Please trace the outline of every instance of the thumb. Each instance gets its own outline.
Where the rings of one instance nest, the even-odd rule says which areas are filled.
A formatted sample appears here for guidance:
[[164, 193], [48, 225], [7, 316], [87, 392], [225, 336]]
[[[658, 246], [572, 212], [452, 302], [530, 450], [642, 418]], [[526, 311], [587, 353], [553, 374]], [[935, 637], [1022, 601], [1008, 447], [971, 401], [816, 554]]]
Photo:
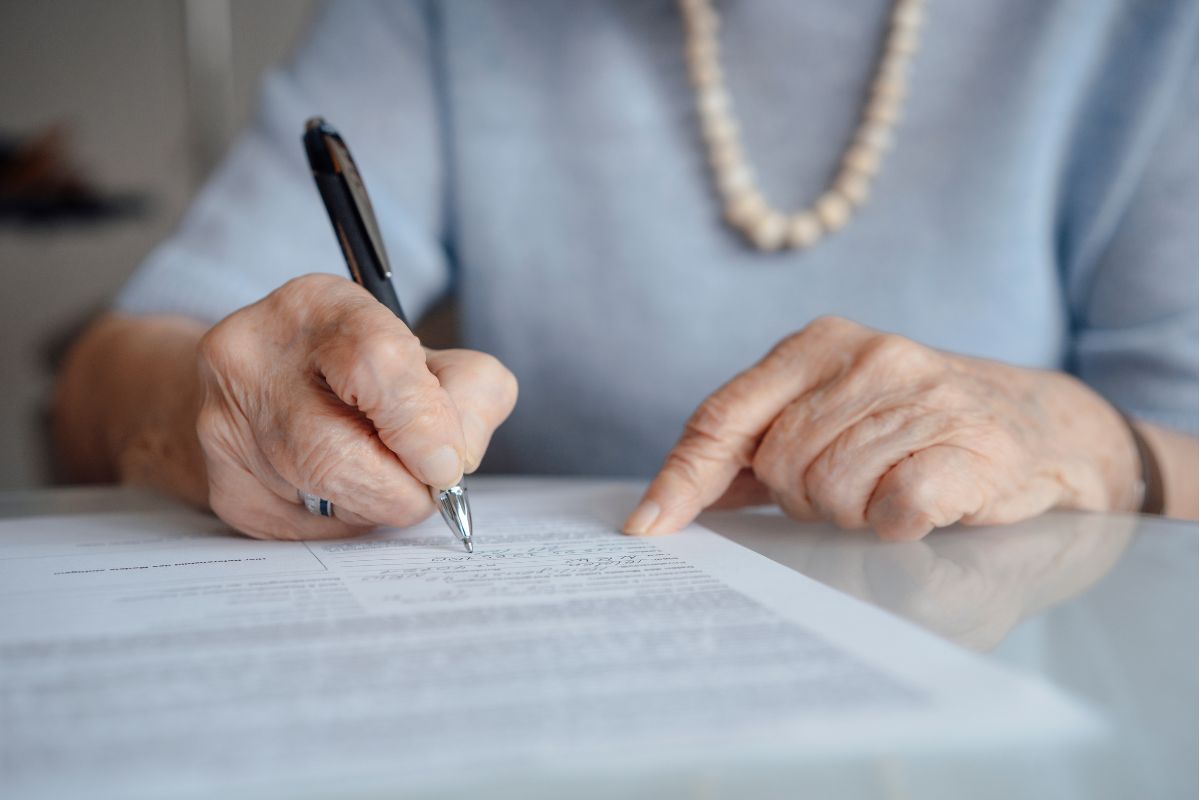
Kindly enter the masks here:
[[517, 400], [518, 388], [516, 378], [498, 359], [480, 352], [461, 349], [446, 350], [427, 350], [427, 362], [430, 369], [453, 401], [460, 415], [466, 451], [466, 472], [473, 472], [478, 467], [493, 434], [511, 413]]

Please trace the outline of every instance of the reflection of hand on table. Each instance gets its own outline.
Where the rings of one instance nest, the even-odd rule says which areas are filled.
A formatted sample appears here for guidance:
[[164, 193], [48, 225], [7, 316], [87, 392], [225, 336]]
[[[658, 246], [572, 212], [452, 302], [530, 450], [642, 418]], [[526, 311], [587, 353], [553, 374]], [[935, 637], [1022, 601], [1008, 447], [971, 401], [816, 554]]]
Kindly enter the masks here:
[[1131, 540], [1137, 524], [1137, 517], [1057, 513], [1006, 527], [940, 531], [918, 542], [885, 543], [870, 535], [822, 529], [804, 530], [782, 515], [712, 513], [702, 523], [737, 540], [752, 536], [757, 550], [821, 582], [902, 616], [955, 642], [979, 651], [995, 647], [1021, 620], [1083, 592], [1112, 569]]

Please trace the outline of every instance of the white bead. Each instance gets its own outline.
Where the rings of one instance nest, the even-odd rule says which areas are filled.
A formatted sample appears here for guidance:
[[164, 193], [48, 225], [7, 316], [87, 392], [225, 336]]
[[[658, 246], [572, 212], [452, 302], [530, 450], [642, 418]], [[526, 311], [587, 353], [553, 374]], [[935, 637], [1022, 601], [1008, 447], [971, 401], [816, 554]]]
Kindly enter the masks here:
[[716, 16], [717, 13], [708, 0], [679, 0], [679, 5], [684, 18], [688, 20], [712, 16]]
[[907, 92], [907, 88], [906, 81], [890, 76], [881, 76], [872, 82], [871, 92], [874, 97], [883, 97], [899, 101], [903, 99]]
[[734, 166], [716, 171], [716, 181], [718, 189], [722, 196], [732, 197], [745, 190], [754, 188], [753, 171], [747, 164], [743, 163]]
[[900, 27], [917, 28], [924, 22], [924, 8], [920, 2], [906, 2], [902, 0], [896, 3], [892, 15], [893, 24]]
[[913, 25], [923, 23], [925, 12], [925, 3], [921, 0], [897, 0], [894, 5], [893, 12], [893, 19], [904, 24]]
[[823, 232], [821, 222], [813, 212], [805, 211], [791, 215], [788, 223], [787, 236], [788, 244], [793, 247], [806, 248], [811, 246], [821, 239]]
[[848, 222], [852, 212], [852, 207], [848, 200], [837, 191], [831, 190], [824, 193], [815, 204], [815, 212], [826, 232], [831, 233], [838, 231]]
[[848, 169], [872, 177], [878, 171], [881, 161], [881, 153], [879, 149], [859, 144], [855, 144], [849, 149], [843, 159], [843, 165]]
[[689, 64], [714, 61], [717, 57], [718, 47], [715, 37], [707, 36], [690, 37], [685, 46], [685, 55]]
[[722, 71], [718, 63], [714, 60], [705, 60], [707, 61], [695, 62], [689, 61], [688, 68], [691, 81], [697, 88], [715, 87], [720, 85], [723, 80]]
[[877, 70], [877, 78], [901, 81], [907, 81], [911, 61], [909, 57], [897, 54], [885, 54]]
[[873, 122], [865, 122], [860, 125], [855, 134], [855, 142], [880, 151], [890, 148], [893, 142], [893, 135], [891, 126]]
[[695, 36], [715, 36], [720, 26], [720, 20], [715, 11], [706, 9], [700, 12], [684, 12], [684, 22], [688, 33]]
[[787, 221], [780, 213], [769, 211], [758, 217], [747, 231], [747, 235], [757, 248], [764, 251], [772, 251], [777, 250], [783, 245], [787, 231]]
[[731, 110], [731, 105], [728, 93], [722, 87], [707, 87], [697, 92], [697, 107], [700, 114], [717, 113], [724, 113], [728, 114]]
[[870, 189], [870, 178], [863, 173], [852, 170], [845, 170], [838, 175], [833, 184], [833, 189], [843, 196], [855, 207], [861, 207], [869, 197]]
[[711, 143], [717, 143], [731, 141], [737, 141], [740, 137], [737, 123], [730, 115], [718, 112], [702, 115], [701, 119], [702, 131], [705, 140]]
[[742, 149], [739, 141], [735, 139], [710, 143], [709, 152], [709, 163], [712, 170], [717, 172], [742, 166], [746, 163]]
[[895, 98], [879, 97], [872, 97], [868, 102], [864, 114], [865, 118], [870, 122], [893, 126], [899, 118], [899, 103]]
[[769, 209], [764, 198], [757, 191], [748, 190], [733, 196], [726, 204], [724, 210], [726, 219], [732, 224], [742, 229], [746, 230], [756, 222], [758, 218], [768, 213]]
[[919, 34], [915, 28], [901, 27], [895, 27], [889, 32], [885, 46], [887, 54], [896, 54], [909, 57], [917, 51], [919, 43]]

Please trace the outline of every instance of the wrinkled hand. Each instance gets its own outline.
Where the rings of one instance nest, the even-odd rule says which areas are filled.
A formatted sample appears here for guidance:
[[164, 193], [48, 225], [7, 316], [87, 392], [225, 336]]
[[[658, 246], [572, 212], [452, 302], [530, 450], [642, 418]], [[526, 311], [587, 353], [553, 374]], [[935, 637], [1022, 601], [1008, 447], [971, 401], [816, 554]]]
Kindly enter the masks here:
[[[209, 331], [201, 342], [199, 360], [204, 396], [196, 426], [206, 462], [211, 509], [227, 523], [251, 536], [267, 538], [318, 538], [350, 535], [377, 525], [410, 526], [435, 509], [426, 485], [448, 488], [477, 467], [495, 429], [507, 418], [516, 400], [517, 384], [510, 372], [491, 356], [466, 350], [427, 351], [405, 325], [364, 290], [349, 280], [327, 275], [308, 275], [287, 283], [261, 301], [232, 314]], [[334, 518], [314, 517], [299, 504], [297, 489], [328, 499], [335, 505]]]
[[774, 501], [797, 520], [828, 519], [848, 530], [870, 526], [886, 539], [919, 539], [932, 529], [961, 521], [967, 524], [1001, 524], [1027, 518], [1054, 506], [1094, 510], [1128, 509], [1134, 502], [1138, 458], [1132, 438], [1116, 410], [1080, 382], [1062, 373], [1018, 368], [990, 361], [947, 354], [837, 318], [822, 318], [777, 345], [764, 359], [715, 392], [697, 410], [624, 529], [631, 534], [656, 534], [676, 531], [713, 503], [724, 507]]

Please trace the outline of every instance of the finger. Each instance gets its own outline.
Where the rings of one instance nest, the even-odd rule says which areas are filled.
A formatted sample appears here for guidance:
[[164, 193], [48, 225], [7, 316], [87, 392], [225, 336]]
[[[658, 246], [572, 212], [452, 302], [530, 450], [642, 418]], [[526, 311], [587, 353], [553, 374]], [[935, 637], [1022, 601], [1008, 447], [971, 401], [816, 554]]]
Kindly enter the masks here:
[[[227, 423], [224, 413], [207, 408], [200, 413], [197, 426], [199, 436], [207, 456], [213, 462], [209, 468], [219, 467], [218, 461], [227, 462], [237, 468], [233, 475], [247, 473], [266, 490], [285, 502], [303, 504], [296, 492], [304, 491], [321, 496], [313, 488], [288, 481], [280, 475], [248, 429]], [[367, 519], [343, 506], [334, 504], [334, 515], [352, 527], [364, 529], [378, 525], [381, 521]], [[286, 441], [287, 437], [278, 437]]]
[[885, 474], [914, 453], [941, 443], [949, 427], [942, 413], [923, 412], [918, 408], [905, 406], [867, 415], [838, 435], [812, 462], [804, 474], [804, 494], [816, 514], [846, 529], [859, 529], [867, 526], [867, 505]]
[[937, 445], [919, 451], [897, 464], [884, 475], [868, 503], [866, 517], [869, 524], [883, 540], [910, 541], [921, 539], [933, 529], [950, 525], [981, 510], [984, 503], [983, 477], [980, 458], [975, 453], [954, 445]]
[[448, 394], [459, 412], [465, 448], [465, 472], [470, 473], [477, 469], [494, 432], [510, 415], [517, 401], [518, 385], [514, 375], [493, 356], [471, 350], [453, 349], [427, 352], [428, 367]]
[[352, 524], [344, 519], [314, 515], [296, 501], [285, 500], [258, 481], [254, 474], [226, 454], [214, 452], [211, 446], [205, 445], [209, 485], [209, 505], [213, 512], [231, 527], [251, 537], [265, 539], [298, 540], [343, 538], [360, 534], [370, 527]]
[[460, 481], [465, 465], [465, 447], [459, 415], [453, 401], [427, 366], [425, 351], [410, 330], [373, 299], [374, 309], [367, 306], [357, 310], [370, 313], [354, 317], [352, 329], [331, 337], [314, 350], [315, 367], [331, 389], [344, 403], [360, 410], [369, 419], [383, 444], [400, 458], [405, 467], [422, 482], [436, 488], [446, 488]]
[[[912, 399], [925, 390], [930, 379], [919, 382], [914, 378], [923, 374], [920, 369], [906, 370], [896, 363], [913, 345], [891, 336], [873, 334], [857, 344], [859, 350], [846, 354], [846, 368], [797, 398], [780, 413], [764, 435], [754, 457], [753, 469], [789, 514], [799, 519], [831, 518], [840, 503], [819, 505], [811, 493], [810, 474], [823, 454], [851, 429], [874, 417], [888, 425], [901, 421], [890, 419], [895, 410], [923, 406]], [[864, 444], [870, 440], [874, 426], [869, 422], [856, 444]], [[846, 521], [860, 527], [851, 514]]]
[[[805, 520], [819, 518], [809, 499], [804, 479], [809, 464], [831, 440], [840, 434], [847, 422], [855, 420], [856, 414], [845, 414], [846, 409], [858, 407], [861, 398], [852, 394], [842, 399], [843, 392], [834, 391], [834, 401], [827, 401], [833, 387], [823, 386], [814, 389], [788, 404], [766, 430], [757, 448], [752, 463], [752, 471], [770, 492], [772, 499], [792, 517]], [[822, 421], [821, 407], [829, 404], [843, 412], [843, 419]]]
[[752, 470], [744, 469], [734, 479], [723, 495], [708, 508], [716, 510], [740, 508], [750, 506], [766, 505], [773, 502], [769, 490], [754, 475]]
[[426, 486], [407, 469], [398, 456], [381, 442], [372, 423], [357, 411], [346, 406], [326, 388], [314, 382], [296, 402], [288, 406], [268, 432], [259, 434], [257, 443], [267, 464], [252, 468], [257, 477], [280, 498], [292, 502], [298, 489], [334, 503], [335, 514], [351, 523], [406, 527], [421, 521], [435, 510]]
[[642, 500], [624, 526], [625, 533], [653, 535], [672, 532], [687, 524], [704, 508], [720, 498], [740, 471], [750, 466], [758, 441], [783, 408], [809, 387], [820, 383], [839, 366], [839, 348], [829, 346], [835, 341], [851, 339], [867, 329], [842, 320], [821, 320], [778, 345], [762, 360], [720, 388], [702, 403], [686, 425], [683, 435], [666, 458], [662, 468], [648, 488]]

